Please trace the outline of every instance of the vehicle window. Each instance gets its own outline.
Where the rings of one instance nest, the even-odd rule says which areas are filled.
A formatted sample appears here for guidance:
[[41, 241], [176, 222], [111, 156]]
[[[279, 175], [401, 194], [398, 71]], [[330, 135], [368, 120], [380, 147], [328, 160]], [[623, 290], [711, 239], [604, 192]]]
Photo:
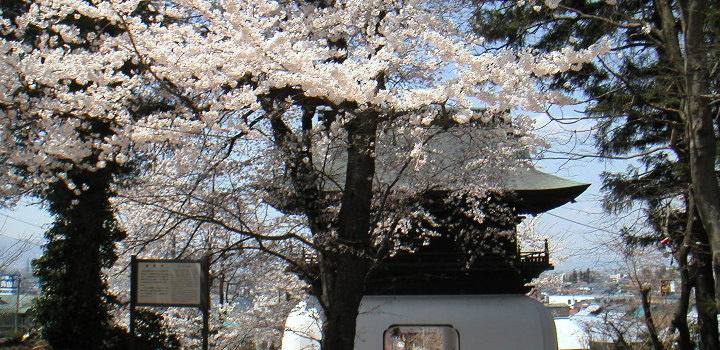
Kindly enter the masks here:
[[402, 326], [392, 326], [384, 332], [384, 350], [459, 350], [459, 336], [457, 331], [451, 326], [437, 325], [404, 325]]

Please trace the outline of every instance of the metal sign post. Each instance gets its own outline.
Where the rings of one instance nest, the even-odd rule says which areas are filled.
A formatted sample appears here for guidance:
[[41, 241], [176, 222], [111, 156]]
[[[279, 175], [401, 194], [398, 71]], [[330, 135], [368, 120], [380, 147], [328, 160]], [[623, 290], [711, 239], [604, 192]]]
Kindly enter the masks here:
[[210, 286], [209, 279], [209, 257], [205, 256], [201, 261], [201, 267], [203, 272], [204, 272], [201, 276], [201, 304], [200, 308], [202, 312], [203, 316], [202, 339], [202, 350], [208, 350], [209, 326], [210, 298], [209, 287]]
[[135, 311], [137, 295], [137, 280], [136, 276], [137, 266], [137, 262], [136, 255], [131, 255], [131, 266], [130, 289], [130, 298], [129, 321], [129, 329], [130, 337], [129, 342], [130, 350], [136, 350], [135, 324]]
[[140, 306], [165, 307], [196, 307], [200, 309], [203, 315], [202, 336], [202, 350], [208, 350], [208, 344], [210, 299], [209, 290], [209, 257], [199, 260], [165, 259], [138, 259], [133, 255], [131, 259], [130, 323], [129, 328], [131, 336], [131, 349], [135, 349], [135, 307]]
[[21, 276], [19, 275], [15, 275], [15, 281], [17, 282], [15, 286], [16, 290], [16, 307], [14, 321], [14, 332], [17, 334], [19, 330], [20, 306], [21, 296]]
[[13, 321], [13, 332], [17, 333], [20, 328], [20, 314], [21, 292], [21, 275], [17, 274], [10, 275], [0, 275], [0, 295], [6, 295], [10, 296], [14, 295], [15, 299], [15, 307]]

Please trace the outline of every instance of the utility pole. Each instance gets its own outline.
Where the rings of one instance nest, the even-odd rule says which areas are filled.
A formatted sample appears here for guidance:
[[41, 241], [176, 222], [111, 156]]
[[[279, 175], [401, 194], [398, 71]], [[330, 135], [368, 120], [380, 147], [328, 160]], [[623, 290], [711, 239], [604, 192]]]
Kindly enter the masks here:
[[15, 283], [16, 299], [16, 307], [14, 321], [14, 333], [17, 334], [19, 329], [20, 301], [20, 295], [21, 275], [14, 275], [13, 282], [14, 285]]

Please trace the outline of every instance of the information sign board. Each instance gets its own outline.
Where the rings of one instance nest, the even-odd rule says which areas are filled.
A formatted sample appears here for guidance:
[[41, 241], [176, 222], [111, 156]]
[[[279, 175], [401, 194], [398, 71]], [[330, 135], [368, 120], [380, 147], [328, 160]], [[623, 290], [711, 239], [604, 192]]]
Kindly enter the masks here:
[[[160, 259], [138, 259], [133, 254], [131, 258], [130, 299], [130, 319], [129, 328], [130, 334], [135, 335], [135, 307], [141, 306], [166, 307], [170, 306], [181, 307], [196, 307], [200, 309], [203, 315], [202, 320], [202, 350], [208, 350], [210, 296], [209, 295], [209, 269], [210, 261], [208, 256], [200, 260]], [[136, 350], [135, 337], [133, 336], [130, 342], [130, 350]]]
[[12, 295], [17, 294], [18, 289], [20, 280], [18, 275], [0, 275], [0, 295]]
[[202, 302], [202, 269], [201, 262], [165, 261], [145, 261], [139, 260], [137, 264], [136, 280], [137, 286], [136, 306], [200, 306]]

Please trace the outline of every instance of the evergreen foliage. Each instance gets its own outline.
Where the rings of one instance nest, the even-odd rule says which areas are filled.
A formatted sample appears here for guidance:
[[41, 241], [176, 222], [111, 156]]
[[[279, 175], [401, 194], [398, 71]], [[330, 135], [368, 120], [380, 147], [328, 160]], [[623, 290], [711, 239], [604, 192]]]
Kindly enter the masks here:
[[136, 326], [135, 330], [137, 338], [136, 347], [137, 350], [173, 350], [181, 348], [180, 340], [163, 322], [163, 317], [150, 310], [141, 308], [136, 310], [135, 317]]
[[[138, 164], [122, 161], [108, 161], [103, 149], [97, 145], [103, 140], [112, 137], [121, 126], [110, 118], [105, 119], [97, 118], [78, 109], [71, 110], [51, 111], [56, 123], [74, 125], [72, 140], [87, 146], [86, 155], [80, 160], [65, 159], [44, 170], [53, 181], [44, 187], [36, 186], [31, 189], [30, 194], [40, 199], [55, 219], [45, 236], [47, 240], [42, 257], [33, 261], [35, 272], [40, 279], [42, 295], [38, 298], [33, 309], [35, 321], [39, 326], [41, 335], [55, 350], [72, 349], [126, 349], [128, 337], [124, 329], [114, 323], [111, 312], [119, 303], [109, 291], [104, 271], [112, 267], [116, 260], [115, 244], [125, 238], [126, 234], [118, 225], [110, 200], [115, 194], [114, 190]], [[59, 26], [69, 26], [78, 32], [80, 40], [68, 40], [58, 29], [38, 26], [31, 24], [22, 31], [9, 31], [1, 33], [5, 40], [22, 42], [32, 49], [42, 50], [50, 47], [62, 47], [71, 52], [94, 52], [101, 37], [111, 38], [122, 34], [124, 30], [118, 23], [111, 23], [107, 20], [89, 17], [79, 11], [71, 11], [46, 20]], [[143, 320], [147, 325], [140, 337], [142, 343], [153, 349], [178, 348], [173, 346], [163, 347], [157, 344], [176, 344], [178, 340], [161, 333], [160, 319], [145, 313]], [[27, 124], [13, 125], [17, 129], [6, 130], [15, 137], [17, 149], [29, 148], [35, 132], [49, 132], [32, 130], [40, 118], [19, 108], [14, 111]], [[40, 4], [31, 1], [1, 0], [0, 15], [9, 23], [15, 23], [18, 18]], [[53, 99], [54, 86], [35, 84], [26, 86], [24, 93], [31, 97]], [[145, 103], [139, 96], [131, 112], [135, 115], [150, 113], [161, 107], [156, 103]], [[92, 81], [72, 80], [66, 83], [68, 93], [94, 89]], [[137, 63], [128, 62], [118, 69], [128, 76], [137, 73], [141, 68]], [[28, 174], [34, 170], [20, 167], [15, 172]], [[137, 11], [147, 11], [147, 7], [139, 7]], [[17, 108], [11, 105], [2, 108]]]
[[[475, 19], [476, 30], [487, 35], [499, 45], [530, 48], [544, 52], [564, 47], [583, 48], [604, 37], [614, 41], [614, 53], [600, 58], [579, 70], [560, 73], [544, 81], [547, 85], [583, 95], [591, 101], [586, 111], [589, 116], [597, 118], [596, 145], [600, 155], [606, 157], [632, 157], [638, 163], [623, 172], [607, 172], [603, 174], [603, 188], [606, 192], [604, 204], [607, 211], [617, 213], [636, 207], [642, 208], [646, 213], [649, 230], [625, 229], [621, 233], [627, 244], [662, 246], [661, 241], [667, 238], [682, 271], [687, 266], [684, 262], [688, 257], [688, 241], [708, 242], [707, 234], [692, 206], [690, 161], [692, 154], [688, 133], [688, 105], [687, 68], [681, 69], [683, 57], [678, 57], [676, 50], [686, 38], [690, 27], [684, 21], [690, 10], [687, 2], [633, 0], [620, 2], [606, 1], [569, 0], [565, 1], [526, 2], [504, 1], [490, 5], [484, 2], [479, 3]], [[707, 2], [708, 10], [699, 56], [709, 65], [718, 60], [718, 16], [720, 9], [717, 2]], [[712, 273], [701, 272], [709, 265], [710, 252], [706, 244], [694, 246], [692, 268], [700, 286], [712, 283]], [[716, 96], [720, 89], [715, 71], [707, 84], [711, 96]], [[710, 114], [717, 116], [718, 105], [709, 105]], [[679, 310], [676, 321], [685, 315]], [[718, 134], [716, 117], [715, 140]], [[689, 348], [689, 341], [681, 345]], [[672, 13], [662, 11], [673, 8]]]
[[[486, 35], [500, 45], [527, 47], [545, 52], [566, 47], [583, 48], [604, 37], [610, 37], [616, 44], [616, 57], [605, 57], [585, 66], [580, 70], [560, 73], [545, 81], [550, 86], [581, 94], [593, 101], [586, 110], [589, 116], [598, 117], [596, 144], [600, 155], [610, 158], [632, 156], [639, 162], [640, 167], [630, 167], [624, 172], [604, 172], [605, 208], [610, 212], [621, 212], [636, 204], [644, 207], [653, 230], [644, 232], [641, 236], [625, 232], [628, 244], [657, 244], [666, 235], [671, 234], [676, 246], [681, 243], [687, 217], [684, 206], [690, 181], [687, 163], [687, 142], [683, 135], [683, 121], [679, 115], [681, 94], [677, 82], [679, 73], [675, 71], [656, 33], [663, 25], [658, 16], [653, 1], [635, 0], [613, 6], [603, 2], [574, 0], [562, 2], [556, 9], [543, 6], [533, 8], [530, 3], [518, 7], [515, 1], [503, 1], [500, 6], [479, 5], [476, 15], [476, 30]], [[710, 14], [708, 26], [708, 44], [717, 43], [717, 21]], [[717, 53], [709, 45], [707, 57], [717, 57]], [[712, 13], [717, 14], [720, 8], [714, 3], [710, 8]], [[718, 93], [717, 79], [713, 79], [713, 90]], [[717, 115], [717, 106], [713, 106], [713, 113]], [[681, 205], [673, 204], [679, 198]]]
[[112, 266], [117, 257], [114, 251], [114, 244], [124, 238], [125, 234], [117, 225], [109, 200], [113, 193], [110, 189], [114, 175], [122, 170], [119, 166], [112, 164], [94, 173], [77, 166], [67, 174], [75, 183], [87, 185], [88, 189], [77, 196], [63, 181], [53, 184], [44, 195], [49, 205], [49, 211], [56, 217], [53, 225], [46, 233], [47, 243], [42, 257], [34, 261], [35, 272], [40, 278], [43, 294], [37, 301], [34, 309], [35, 319], [40, 326], [44, 338], [56, 349], [116, 349], [124, 332], [113, 324], [110, 313], [112, 306], [116, 304], [115, 299], [107, 290], [107, 283], [102, 271]]
[[[44, 200], [50, 213], [56, 218], [45, 236], [47, 240], [42, 257], [33, 262], [36, 274], [40, 279], [42, 295], [37, 300], [33, 310], [36, 323], [40, 326], [41, 335], [55, 349], [118, 349], [125, 340], [125, 331], [113, 323], [110, 311], [117, 301], [109, 292], [103, 270], [111, 267], [116, 260], [115, 243], [123, 239], [125, 234], [118, 226], [109, 200], [114, 194], [112, 187], [128, 168], [112, 162], [99, 169], [90, 169], [86, 165], [95, 165], [101, 161], [99, 149], [93, 149], [89, 156], [75, 163], [69, 161], [53, 171], [58, 180], [43, 189], [39, 189], [36, 195]], [[78, 139], [89, 143], [112, 135], [114, 125], [70, 112], [58, 116], [59, 120], [78, 119], [82, 121], [75, 130]], [[84, 34], [104, 32], [115, 36], [122, 31], [116, 26], [74, 14], [58, 20], [58, 23], [72, 25]], [[93, 50], [93, 42], [77, 43], [65, 43], [60, 35], [55, 34], [60, 44], [79, 50]], [[92, 85], [74, 82], [69, 85], [71, 91], [85, 89]], [[26, 34], [24, 40], [34, 43], [37, 38]], [[41, 87], [37, 94], [44, 93]], [[36, 27], [38, 34], [43, 30]]]
[[[66, 181], [60, 178], [45, 189], [36, 189], [35, 195], [43, 199], [55, 220], [52, 226], [46, 233], [47, 243], [42, 257], [33, 262], [35, 273], [41, 278], [42, 296], [38, 298], [33, 310], [36, 323], [41, 326], [41, 335], [56, 349], [117, 349], [124, 338], [124, 331], [112, 323], [110, 311], [115, 299], [107, 292], [107, 284], [102, 273], [102, 268], [109, 268], [115, 262], [114, 243], [126, 236], [117, 226], [109, 201], [112, 192], [110, 187], [117, 175], [124, 170], [116, 164], [109, 164], [105, 168], [93, 172], [78, 164], [67, 163], [65, 169], [55, 169], [55, 173], [83, 187], [81, 192], [68, 186]], [[77, 137], [86, 141], [112, 134], [111, 126], [97, 121], [86, 121], [85, 125], [77, 129]], [[24, 1], [2, 1], [0, 14], [11, 21], [29, 9], [31, 3]], [[107, 25], [68, 16], [59, 22], [73, 23], [78, 29], [87, 33], [103, 28], [108, 31], [117, 29]], [[21, 37], [12, 38], [12, 34], [7, 34], [7, 38], [34, 44], [42, 30], [34, 26]], [[97, 164], [100, 150], [96, 150], [84, 160], [85, 164]], [[18, 143], [22, 145], [24, 131], [21, 127], [17, 131]], [[83, 117], [77, 115], [67, 114], [59, 117], [71, 119]], [[76, 83], [71, 88], [82, 89], [87, 87]], [[34, 93], [43, 94], [42, 86]], [[26, 119], [31, 120], [34, 116], [28, 115]]]

